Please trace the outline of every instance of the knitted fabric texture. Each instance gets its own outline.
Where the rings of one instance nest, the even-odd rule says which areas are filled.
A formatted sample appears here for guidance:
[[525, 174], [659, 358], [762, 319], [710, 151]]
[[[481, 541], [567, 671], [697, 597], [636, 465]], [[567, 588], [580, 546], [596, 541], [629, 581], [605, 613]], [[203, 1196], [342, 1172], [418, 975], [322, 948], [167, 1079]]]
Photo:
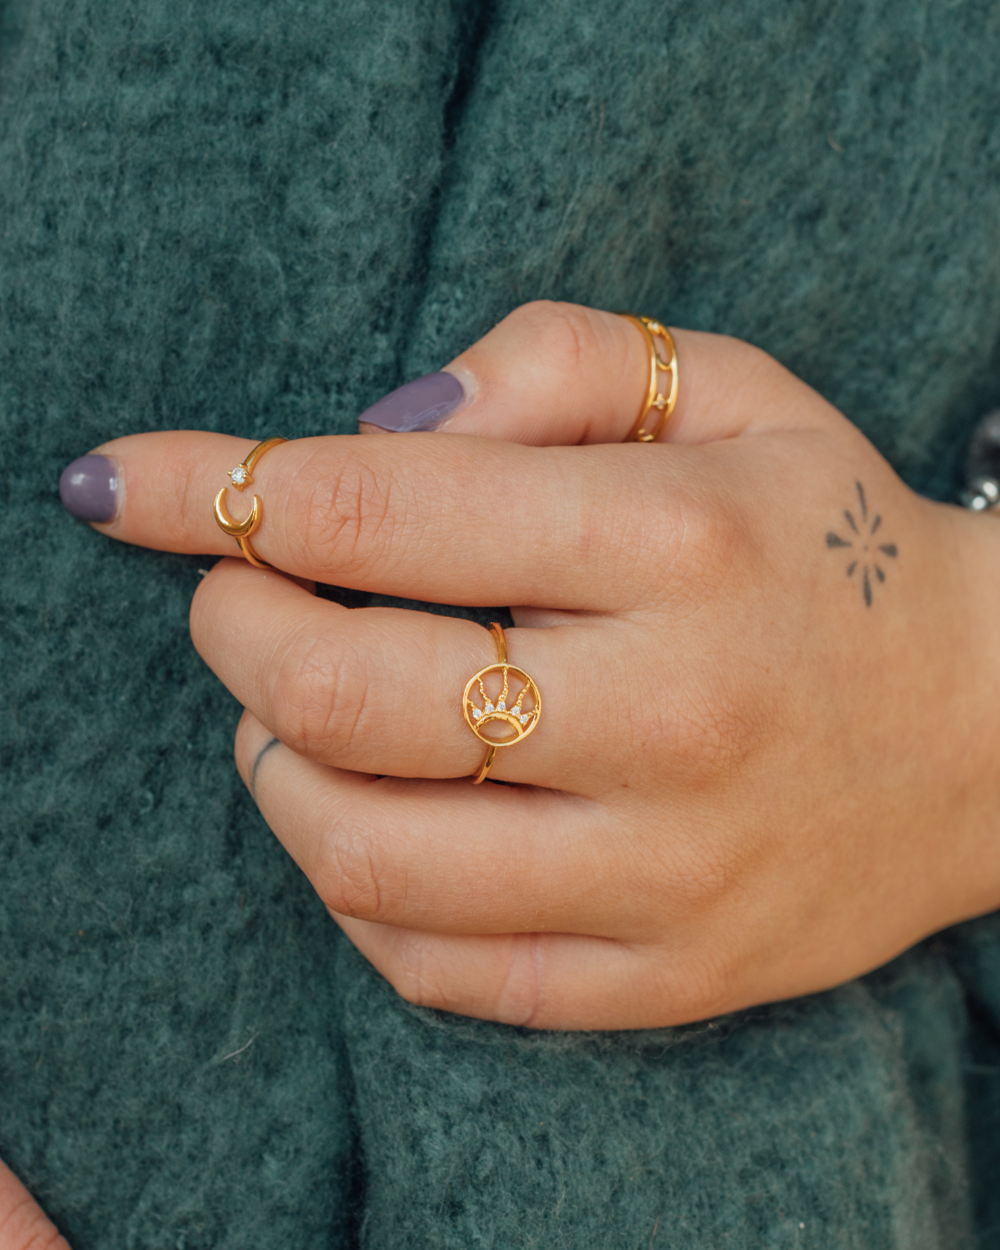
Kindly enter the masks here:
[[402, 381], [439, 367], [519, 303], [543, 296], [631, 310], [757, 342], [840, 407], [918, 490], [949, 497], [974, 418], [1000, 399], [1000, 11], [993, 3], [761, 0], [717, 4], [411, 0], [191, 0], [0, 0], [0, 552], [0, 962], [0, 1155], [23, 1177], [77, 1250], [467, 1247], [941, 1249], [1000, 1246], [1000, 1205], [991, 1182], [1000, 1167], [1000, 922], [991, 916], [934, 938], [874, 975], [826, 994], [682, 1029], [607, 1035], [535, 1033], [408, 1007], [345, 941], [245, 795], [231, 761], [238, 708], [190, 647], [186, 610], [206, 561], [117, 546], [64, 515], [55, 488], [63, 465], [104, 440], [133, 431], [189, 427], [244, 435], [350, 433], [361, 410]]

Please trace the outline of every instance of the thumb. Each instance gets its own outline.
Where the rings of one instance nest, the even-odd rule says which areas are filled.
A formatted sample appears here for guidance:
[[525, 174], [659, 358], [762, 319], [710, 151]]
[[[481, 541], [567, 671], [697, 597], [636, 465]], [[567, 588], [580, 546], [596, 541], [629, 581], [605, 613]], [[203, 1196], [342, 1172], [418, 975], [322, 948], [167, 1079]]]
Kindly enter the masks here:
[[58, 1232], [22, 1184], [4, 1164], [0, 1161], [0, 1250], [69, 1250], [68, 1243]]
[[[540, 301], [517, 308], [480, 340], [439, 371], [403, 385], [360, 415], [361, 433], [439, 430], [541, 446], [620, 442], [628, 438], [647, 402], [650, 373], [649, 342], [642, 330], [626, 317], [577, 305]], [[678, 363], [678, 403], [659, 440], [680, 444], [704, 443], [779, 428], [802, 428], [826, 418], [835, 411], [764, 352], [744, 342], [724, 336], [673, 329]]]

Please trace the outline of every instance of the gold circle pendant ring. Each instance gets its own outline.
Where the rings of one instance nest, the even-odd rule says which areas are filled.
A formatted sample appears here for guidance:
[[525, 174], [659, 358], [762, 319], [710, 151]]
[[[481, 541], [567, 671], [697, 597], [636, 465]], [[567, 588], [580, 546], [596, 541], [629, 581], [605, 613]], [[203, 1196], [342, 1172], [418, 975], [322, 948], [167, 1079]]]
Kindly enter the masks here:
[[490, 625], [497, 646], [497, 662], [480, 670], [470, 678], [463, 693], [463, 714], [468, 727], [487, 747], [486, 758], [474, 778], [474, 785], [485, 781], [494, 761], [497, 750], [514, 745], [529, 735], [537, 725], [541, 714], [541, 695], [533, 679], [522, 669], [508, 662], [506, 643], [502, 627], [496, 621]]

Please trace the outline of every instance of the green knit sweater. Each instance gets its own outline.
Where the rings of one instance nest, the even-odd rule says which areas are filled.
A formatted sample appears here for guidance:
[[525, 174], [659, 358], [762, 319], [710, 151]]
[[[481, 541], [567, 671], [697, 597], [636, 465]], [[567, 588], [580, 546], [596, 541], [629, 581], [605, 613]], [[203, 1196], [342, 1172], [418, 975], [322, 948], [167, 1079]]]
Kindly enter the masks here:
[[408, 1007], [341, 937], [246, 795], [231, 762], [238, 708], [190, 648], [185, 613], [205, 561], [122, 547], [69, 520], [55, 492], [61, 467], [103, 440], [132, 431], [190, 426], [252, 436], [352, 431], [358, 412], [400, 382], [439, 366], [523, 300], [545, 296], [643, 312], [757, 342], [839, 406], [918, 489], [947, 497], [971, 422], [1000, 395], [1000, 7], [989, 0], [723, 0], [719, 3], [543, 0], [0, 0], [0, 1149], [79, 1250], [402, 1250], [430, 1247], [704, 1250], [944, 1250], [1000, 1246], [1000, 920], [989, 917], [933, 939], [872, 976], [828, 993], [687, 1028], [622, 1034], [542, 1034]]

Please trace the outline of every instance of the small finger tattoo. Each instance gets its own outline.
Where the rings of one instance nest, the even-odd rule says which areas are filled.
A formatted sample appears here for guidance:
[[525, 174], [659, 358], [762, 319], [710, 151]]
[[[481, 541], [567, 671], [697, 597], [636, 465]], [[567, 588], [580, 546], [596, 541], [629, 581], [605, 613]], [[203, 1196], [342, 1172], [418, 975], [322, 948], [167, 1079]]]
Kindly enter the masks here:
[[256, 782], [258, 770], [263, 759], [273, 747], [279, 744], [279, 739], [272, 737], [262, 748], [259, 752], [254, 762], [251, 773], [250, 784], [251, 795], [256, 802]]
[[853, 578], [857, 574], [862, 596], [866, 606], [870, 608], [873, 602], [873, 580], [880, 584], [886, 583], [886, 559], [897, 559], [898, 549], [896, 543], [875, 543], [874, 538], [881, 528], [884, 519], [877, 513], [869, 519], [869, 507], [864, 487], [860, 481], [855, 481], [857, 499], [856, 506], [857, 517], [852, 509], [842, 510], [847, 525], [846, 536], [831, 530], [826, 533], [826, 546], [831, 549], [845, 549], [851, 552], [845, 572], [848, 578]]

